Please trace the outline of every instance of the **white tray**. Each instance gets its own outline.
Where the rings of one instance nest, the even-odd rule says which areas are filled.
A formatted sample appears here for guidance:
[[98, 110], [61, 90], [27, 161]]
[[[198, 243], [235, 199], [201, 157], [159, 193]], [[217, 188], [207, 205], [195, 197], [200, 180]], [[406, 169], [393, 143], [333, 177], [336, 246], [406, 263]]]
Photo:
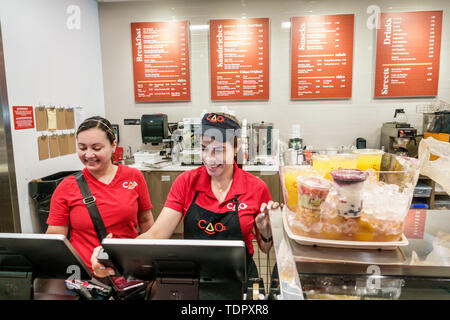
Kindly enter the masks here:
[[403, 233], [400, 240], [391, 242], [381, 242], [359, 241], [330, 240], [324, 239], [319, 239], [310, 237], [295, 235], [290, 228], [287, 221], [286, 213], [287, 207], [285, 206], [282, 211], [282, 216], [284, 228], [289, 238], [302, 245], [339, 248], [367, 249], [376, 250], [394, 250], [400, 246], [406, 246], [410, 243]]

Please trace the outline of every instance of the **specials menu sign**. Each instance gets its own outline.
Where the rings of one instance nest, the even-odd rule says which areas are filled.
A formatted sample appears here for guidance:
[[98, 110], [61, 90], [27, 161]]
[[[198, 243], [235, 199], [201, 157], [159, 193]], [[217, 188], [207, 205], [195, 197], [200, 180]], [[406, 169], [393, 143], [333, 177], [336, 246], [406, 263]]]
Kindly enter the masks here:
[[135, 101], [190, 101], [190, 95], [189, 50], [189, 28], [188, 21], [171, 21], [167, 22], [159, 22], [131, 23], [132, 46], [134, 79], [135, 97]]
[[341, 15], [332, 15], [291, 17], [291, 99], [304, 99], [351, 98], [352, 92], [352, 72], [353, 52], [354, 14], [345, 14]]
[[269, 99], [269, 18], [252, 18], [250, 19], [238, 19], [210, 20], [210, 59], [211, 81], [211, 100], [265, 100]]
[[377, 32], [376, 64], [374, 97], [414, 97], [437, 96], [442, 22], [442, 11], [423, 11], [421, 12], [408, 12], [380, 13], [379, 28]]

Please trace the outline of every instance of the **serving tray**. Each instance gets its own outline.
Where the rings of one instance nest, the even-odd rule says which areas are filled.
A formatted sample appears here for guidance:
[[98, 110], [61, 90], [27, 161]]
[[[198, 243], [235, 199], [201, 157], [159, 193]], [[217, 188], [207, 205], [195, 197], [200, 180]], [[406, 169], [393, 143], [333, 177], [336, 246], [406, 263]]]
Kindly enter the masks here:
[[398, 241], [388, 242], [355, 241], [335, 240], [312, 238], [313, 237], [302, 236], [294, 234], [290, 228], [286, 217], [288, 208], [285, 206], [282, 211], [283, 226], [289, 238], [298, 243], [302, 245], [315, 246], [325, 247], [342, 248], [364, 249], [377, 250], [395, 250], [397, 247], [406, 246], [410, 243], [408, 240], [403, 233], [401, 237]]

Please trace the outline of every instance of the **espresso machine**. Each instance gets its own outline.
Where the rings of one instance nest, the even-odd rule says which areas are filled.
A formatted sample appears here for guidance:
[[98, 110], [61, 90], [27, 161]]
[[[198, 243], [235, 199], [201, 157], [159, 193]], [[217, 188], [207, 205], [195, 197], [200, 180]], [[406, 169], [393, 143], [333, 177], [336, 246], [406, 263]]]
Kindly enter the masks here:
[[417, 129], [411, 126], [407, 121], [404, 109], [396, 109], [393, 121], [389, 122], [383, 123], [381, 130], [381, 146], [385, 152], [391, 153], [399, 155], [416, 156], [413, 154], [409, 154], [410, 144], [413, 140], [415, 146], [417, 146], [416, 139], [417, 133]]

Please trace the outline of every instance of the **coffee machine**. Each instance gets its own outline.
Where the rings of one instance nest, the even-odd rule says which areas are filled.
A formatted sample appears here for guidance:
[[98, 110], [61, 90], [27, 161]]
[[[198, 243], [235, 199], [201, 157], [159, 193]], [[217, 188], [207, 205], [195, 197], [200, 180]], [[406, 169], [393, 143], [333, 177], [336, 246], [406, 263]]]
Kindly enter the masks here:
[[393, 122], [389, 122], [383, 123], [381, 130], [381, 147], [387, 152], [399, 155], [404, 155], [415, 156], [408, 153], [409, 146], [412, 140], [416, 146], [417, 145], [416, 140], [417, 133], [417, 129], [412, 127], [407, 121], [406, 115], [404, 113], [404, 109], [396, 109]]

